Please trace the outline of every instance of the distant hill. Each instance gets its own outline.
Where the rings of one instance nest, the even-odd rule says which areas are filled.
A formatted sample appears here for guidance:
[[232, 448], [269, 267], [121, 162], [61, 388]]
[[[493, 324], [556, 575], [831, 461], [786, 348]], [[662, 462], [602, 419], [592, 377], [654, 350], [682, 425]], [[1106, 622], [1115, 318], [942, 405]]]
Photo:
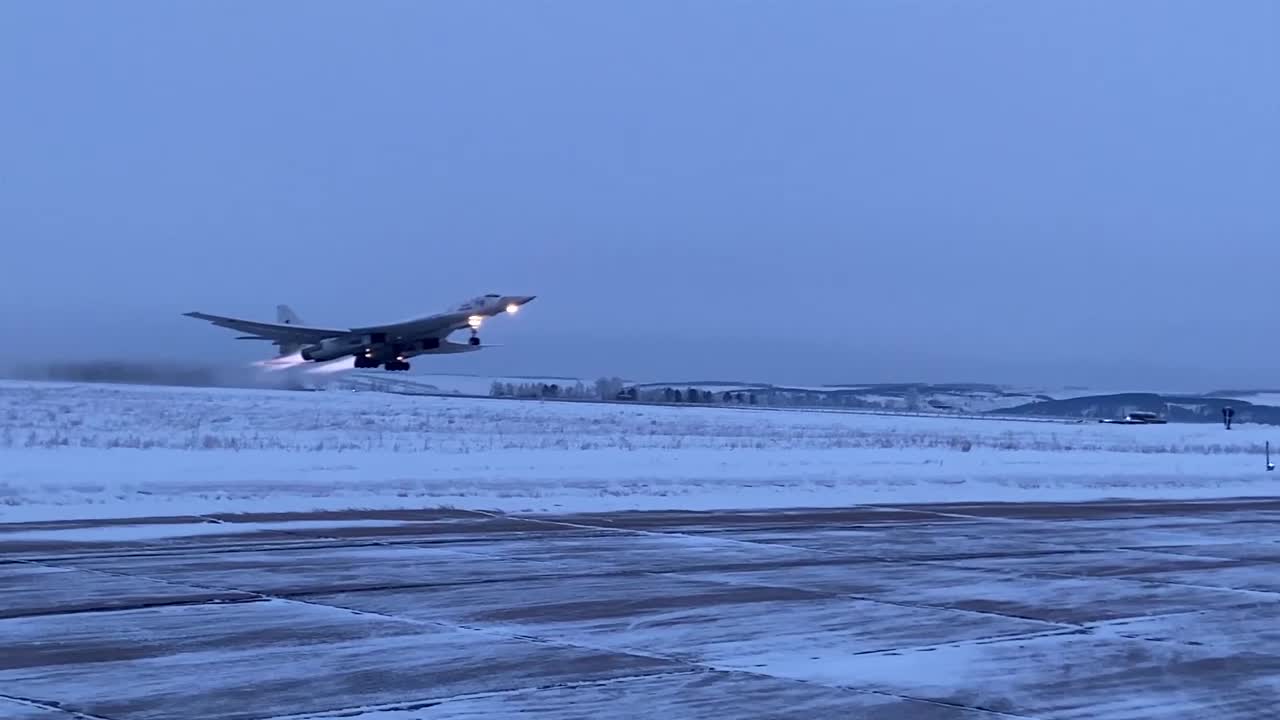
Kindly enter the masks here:
[[826, 385], [787, 385], [714, 380], [634, 383], [642, 399], [660, 399], [666, 389], [686, 391], [690, 388], [714, 394], [745, 393], [755, 395], [759, 403], [765, 405], [835, 407], [872, 410], [981, 413], [1052, 399], [1049, 395], [1003, 388], [989, 384], [957, 383], [932, 384], [924, 383], [850, 384]]
[[[1236, 422], [1280, 425], [1280, 392], [1269, 390], [1226, 391], [1205, 395], [1140, 392], [1089, 394], [1076, 387], [1060, 392], [1009, 388], [987, 383], [885, 383], [817, 385], [785, 385], [733, 380], [700, 379], [662, 382], [623, 382], [624, 387], [635, 388], [639, 400], [669, 402], [674, 398], [687, 403], [690, 389], [698, 390], [699, 402], [738, 403], [753, 399], [757, 405], [787, 407], [822, 407], [867, 410], [1058, 417], [1092, 419], [1117, 419], [1136, 411], [1155, 412], [1174, 422], [1220, 423], [1222, 407], [1234, 407]], [[559, 397], [596, 398], [595, 380], [558, 376], [492, 376], [436, 373], [402, 374], [373, 371], [357, 371], [343, 375], [330, 388], [432, 394], [489, 395], [495, 383], [518, 389], [557, 385]], [[1275, 398], [1276, 406], [1265, 403]]]
[[1280, 407], [1254, 404], [1237, 398], [1193, 395], [1166, 395], [1155, 393], [1120, 393], [1114, 394], [1081, 396], [1072, 398], [1040, 401], [1002, 410], [999, 414], [1107, 419], [1120, 418], [1129, 413], [1138, 411], [1158, 413], [1172, 422], [1221, 422], [1223, 408], [1229, 406], [1235, 409], [1235, 422], [1280, 425]]

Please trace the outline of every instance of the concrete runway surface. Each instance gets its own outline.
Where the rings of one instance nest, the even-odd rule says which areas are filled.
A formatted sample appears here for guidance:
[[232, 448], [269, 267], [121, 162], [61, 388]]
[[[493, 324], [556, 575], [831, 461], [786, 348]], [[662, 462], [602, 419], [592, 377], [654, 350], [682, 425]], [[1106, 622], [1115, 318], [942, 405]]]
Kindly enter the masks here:
[[660, 512], [522, 517], [448, 510], [209, 517], [0, 525], [0, 719], [17, 720], [276, 719], [424, 720], [524, 716], [547, 718], [858, 718], [920, 720], [1011, 718], [1280, 718], [1280, 499], [1201, 502], [901, 506], [731, 513]]

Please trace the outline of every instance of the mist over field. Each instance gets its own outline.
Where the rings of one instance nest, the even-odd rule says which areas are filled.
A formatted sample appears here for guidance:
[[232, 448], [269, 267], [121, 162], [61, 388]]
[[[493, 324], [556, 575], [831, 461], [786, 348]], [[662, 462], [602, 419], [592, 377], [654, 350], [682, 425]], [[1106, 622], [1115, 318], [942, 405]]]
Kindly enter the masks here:
[[192, 362], [162, 361], [133, 361], [106, 359], [88, 359], [67, 361], [30, 362], [11, 365], [0, 370], [0, 374], [9, 379], [129, 384], [167, 386], [287, 389], [304, 389], [308, 386], [290, 373], [267, 373], [255, 368]]

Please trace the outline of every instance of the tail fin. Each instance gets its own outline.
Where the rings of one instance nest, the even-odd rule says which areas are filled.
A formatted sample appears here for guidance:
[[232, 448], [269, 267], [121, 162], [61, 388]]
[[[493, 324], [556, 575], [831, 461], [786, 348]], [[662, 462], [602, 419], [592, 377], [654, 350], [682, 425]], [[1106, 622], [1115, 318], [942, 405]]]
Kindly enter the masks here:
[[[277, 321], [282, 324], [295, 325], [302, 325], [303, 321], [292, 308], [287, 305], [281, 304], [277, 306]], [[275, 342], [279, 349], [279, 356], [283, 357], [291, 355], [301, 350], [301, 345], [295, 343], [279, 342]]]
[[302, 325], [304, 321], [287, 305], [277, 305], [277, 321], [283, 324]]

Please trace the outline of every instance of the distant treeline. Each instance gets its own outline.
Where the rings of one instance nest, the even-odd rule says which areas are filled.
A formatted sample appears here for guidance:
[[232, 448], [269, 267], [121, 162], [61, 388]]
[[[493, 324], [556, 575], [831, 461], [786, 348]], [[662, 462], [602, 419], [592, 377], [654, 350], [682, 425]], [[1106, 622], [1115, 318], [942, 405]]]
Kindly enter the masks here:
[[591, 386], [578, 381], [572, 385], [551, 383], [531, 382], [518, 383], [495, 381], [490, 387], [490, 395], [496, 397], [631, 400], [650, 402], [689, 403], [757, 404], [759, 400], [756, 392], [742, 391], [727, 391], [719, 392], [691, 387], [684, 388], [670, 387], [644, 387], [628, 386], [621, 378], [611, 377], [597, 379]]

